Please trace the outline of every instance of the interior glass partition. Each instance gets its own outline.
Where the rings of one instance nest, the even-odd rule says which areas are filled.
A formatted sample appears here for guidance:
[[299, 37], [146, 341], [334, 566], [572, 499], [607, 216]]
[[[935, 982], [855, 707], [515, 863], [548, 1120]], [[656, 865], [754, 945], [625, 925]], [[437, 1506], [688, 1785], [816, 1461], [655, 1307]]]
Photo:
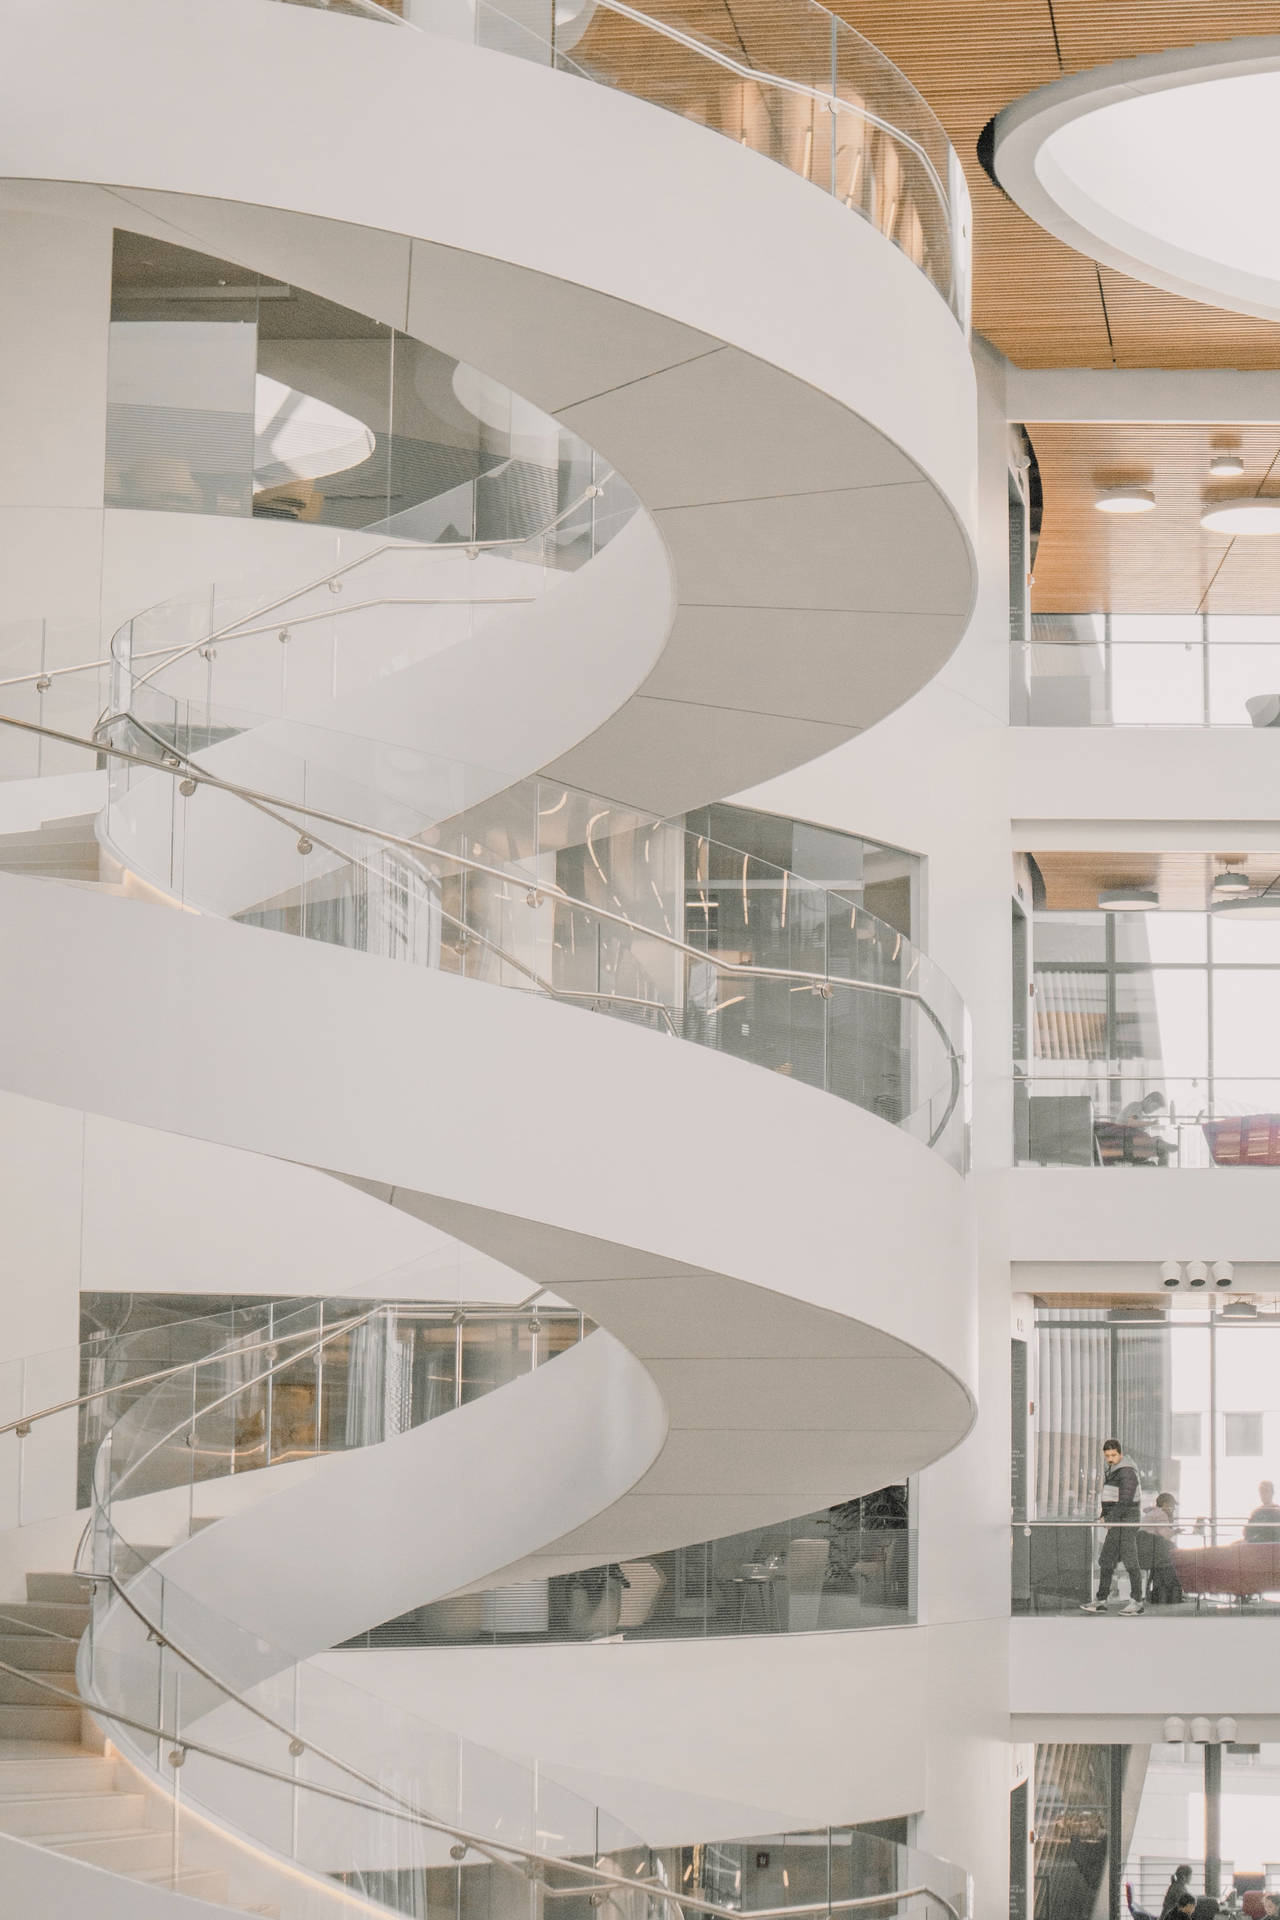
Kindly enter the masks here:
[[592, 451], [541, 411], [479, 371], [371, 317], [222, 259], [121, 230], [115, 236], [109, 353], [104, 499], [109, 507], [272, 519], [418, 541], [514, 541], [553, 523], [561, 570], [590, 555], [601, 509], [586, 493], [598, 476]]
[[915, 1621], [916, 1544], [907, 1485], [894, 1485], [825, 1510], [734, 1536], [452, 1598], [419, 1608], [357, 1637], [351, 1646], [376, 1647], [683, 1639], [860, 1629]]

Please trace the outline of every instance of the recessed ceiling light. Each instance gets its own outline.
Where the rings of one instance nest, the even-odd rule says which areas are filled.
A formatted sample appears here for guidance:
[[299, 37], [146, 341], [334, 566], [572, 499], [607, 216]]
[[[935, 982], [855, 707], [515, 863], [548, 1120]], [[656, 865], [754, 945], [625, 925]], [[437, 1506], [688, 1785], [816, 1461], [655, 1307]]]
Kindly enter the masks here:
[[1245, 469], [1243, 458], [1236, 454], [1223, 454], [1211, 458], [1209, 465], [1209, 472], [1216, 476], [1233, 476], [1242, 474]]
[[1094, 503], [1096, 509], [1103, 512], [1118, 514], [1131, 514], [1147, 512], [1154, 509], [1156, 503], [1153, 491], [1135, 486], [1107, 487], [1098, 493]]
[[1135, 885], [1100, 891], [1098, 895], [1098, 908], [1108, 911], [1143, 911], [1159, 907], [1159, 896], [1156, 890]]
[[1238, 499], [1205, 506], [1199, 522], [1206, 530], [1232, 535], [1260, 536], [1280, 534], [1280, 498], [1271, 497], [1264, 499]]

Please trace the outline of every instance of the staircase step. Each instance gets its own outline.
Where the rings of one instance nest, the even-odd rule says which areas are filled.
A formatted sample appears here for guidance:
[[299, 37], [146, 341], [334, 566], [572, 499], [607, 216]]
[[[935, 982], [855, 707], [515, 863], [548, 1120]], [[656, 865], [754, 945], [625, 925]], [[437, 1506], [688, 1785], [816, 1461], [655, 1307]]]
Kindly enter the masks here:
[[142, 1793], [118, 1793], [109, 1791], [101, 1794], [37, 1794], [0, 1801], [0, 1832], [45, 1842], [66, 1835], [84, 1836], [101, 1832], [142, 1832], [147, 1801]]
[[1, 1624], [6, 1634], [46, 1631], [80, 1637], [88, 1626], [90, 1609], [86, 1602], [75, 1603], [29, 1600], [0, 1602]]
[[81, 1607], [88, 1605], [89, 1589], [85, 1576], [70, 1572], [28, 1572], [26, 1576], [27, 1601], [68, 1603]]
[[[67, 1670], [74, 1665], [77, 1643], [75, 1639], [30, 1633], [4, 1632], [4, 1620], [0, 1617], [0, 1663], [19, 1668], [26, 1672], [44, 1672], [53, 1673]], [[0, 1616], [5, 1611], [0, 1604]]]
[[0, 1808], [7, 1799], [60, 1794], [85, 1795], [111, 1792], [115, 1786], [118, 1770], [117, 1762], [86, 1753], [81, 1757], [50, 1746], [46, 1758], [37, 1742], [30, 1744], [31, 1759], [0, 1757]]
[[73, 1671], [62, 1672], [45, 1669], [36, 1679], [23, 1679], [0, 1670], [0, 1705], [60, 1707], [63, 1703], [47, 1690], [51, 1686], [74, 1696], [77, 1692], [76, 1677]]
[[73, 1708], [0, 1705], [0, 1739], [38, 1742], [57, 1741], [78, 1745], [81, 1731], [81, 1711]]
[[138, 1828], [114, 1832], [94, 1832], [60, 1835], [44, 1842], [50, 1849], [89, 1864], [99, 1865], [120, 1873], [137, 1876], [149, 1872], [163, 1874], [171, 1858], [172, 1837], [161, 1829]]

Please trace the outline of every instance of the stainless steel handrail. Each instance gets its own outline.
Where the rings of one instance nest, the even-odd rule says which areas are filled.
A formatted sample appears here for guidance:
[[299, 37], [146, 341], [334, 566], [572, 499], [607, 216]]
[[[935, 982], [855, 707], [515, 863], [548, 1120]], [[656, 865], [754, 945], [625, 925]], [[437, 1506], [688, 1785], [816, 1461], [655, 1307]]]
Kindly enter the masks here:
[[[454, 850], [437, 847], [294, 800], [281, 800], [216, 776], [131, 716], [121, 715], [162, 749], [162, 760], [12, 716], [0, 715], [0, 724], [162, 773], [227, 793], [296, 832], [299, 824], [276, 809], [367, 837], [412, 855], [437, 861], [523, 888], [532, 906], [549, 900], [622, 928], [739, 979], [788, 979], [827, 997], [835, 988], [884, 995], [918, 1005], [942, 1042], [950, 1069], [951, 1086], [944, 1114], [929, 1135], [930, 1147], [943, 1136], [963, 1092], [960, 1069], [964, 1056], [952, 1040], [944, 1022], [920, 989], [826, 973], [761, 966], [730, 960], [612, 910], [571, 896], [558, 886], [478, 860]], [[506, 962], [535, 981], [552, 998], [563, 991], [536, 975], [515, 956], [495, 947]], [[345, 862], [357, 863], [358, 856], [327, 842], [327, 849]], [[596, 991], [584, 997], [603, 1003], [614, 996]], [[483, 940], [486, 936], [467, 926], [469, 936]], [[641, 1002], [657, 1011], [661, 1003]]]
[[629, 1876], [478, 1833], [430, 1815], [244, 1698], [179, 1646], [163, 1628], [135, 1604], [115, 1574], [86, 1575], [93, 1584], [107, 1586], [148, 1632], [149, 1642], [168, 1651], [219, 1692], [289, 1742], [294, 1758], [298, 1748], [373, 1791], [376, 1797], [372, 1803], [315, 1781], [306, 1781], [190, 1739], [180, 1731], [169, 1732], [116, 1710], [108, 1702], [69, 1694], [41, 1676], [0, 1661], [0, 1671], [31, 1682], [64, 1703], [171, 1744], [179, 1753], [197, 1753], [285, 1782], [304, 1791], [314, 1791], [372, 1813], [402, 1820], [465, 1845], [496, 1865], [508, 1866], [512, 1860], [578, 1876], [578, 1888], [543, 1890], [552, 1894], [578, 1891], [584, 1884], [627, 1893], [643, 1893], [717, 1920], [786, 1920], [790, 1917], [869, 1909], [923, 1894], [938, 1901], [946, 1914], [960, 1918], [946, 1898], [923, 1885], [879, 1895], [748, 1910], [729, 1908], [678, 1891], [644, 1876]]
[[[576, 1872], [592, 1884], [613, 1892], [638, 1893], [717, 1920], [790, 1920], [790, 1917], [873, 1910], [915, 1898], [932, 1899], [950, 1920], [962, 1920], [956, 1908], [942, 1895], [924, 1883], [879, 1894], [771, 1908], [745, 1910], [720, 1906], [645, 1878], [624, 1876], [568, 1859], [521, 1848], [436, 1821], [415, 1808], [383, 1799], [382, 1788], [376, 1805], [318, 1780], [307, 1780], [131, 1716], [102, 1701], [66, 1692], [37, 1672], [28, 1672], [0, 1659], [0, 1674], [30, 1683], [64, 1705], [167, 1744], [184, 1759], [189, 1753], [239, 1768], [247, 1773], [369, 1813], [402, 1821], [456, 1840], [497, 1866], [513, 1870], [517, 1861], [548, 1869]], [[240, 1840], [233, 1832], [228, 1839], [254, 1852], [263, 1851], [251, 1840]], [[580, 1890], [550, 1888], [542, 1881], [542, 1892], [552, 1897]], [[162, 1643], [185, 1661], [187, 1657], [167, 1639]], [[320, 1758], [321, 1751], [305, 1741], [303, 1746]], [[308, 1871], [292, 1860], [295, 1870]], [[329, 1762], [348, 1772], [341, 1762]]]
[[[591, 499], [599, 497], [615, 474], [613, 469], [599, 481], [593, 481], [547, 523], [523, 535], [481, 540], [420, 542], [390, 541], [362, 555], [298, 588], [254, 608], [225, 625], [180, 648], [154, 650], [165, 655], [149, 672], [134, 680], [134, 687], [148, 684], [155, 674], [224, 638], [238, 637], [237, 630], [250, 620], [256, 620], [338, 580], [388, 553], [400, 554], [426, 551], [463, 553], [469, 558], [500, 549], [517, 549], [548, 536]], [[115, 639], [132, 622], [127, 620], [112, 638], [112, 663], [116, 662]], [[151, 658], [154, 654], [146, 653], [138, 658]], [[143, 618], [152, 608], [135, 617]]]

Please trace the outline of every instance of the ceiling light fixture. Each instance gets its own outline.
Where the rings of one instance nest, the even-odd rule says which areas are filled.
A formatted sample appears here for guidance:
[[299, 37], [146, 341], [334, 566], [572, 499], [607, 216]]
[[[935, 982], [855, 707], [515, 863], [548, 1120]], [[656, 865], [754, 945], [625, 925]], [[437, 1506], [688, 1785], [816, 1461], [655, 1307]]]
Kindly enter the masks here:
[[1262, 920], [1280, 920], [1280, 886], [1277, 877], [1257, 894], [1238, 894], [1222, 899], [1214, 899], [1211, 903], [1211, 910], [1215, 915], [1248, 914]]
[[1095, 499], [1094, 506], [1098, 511], [1115, 514], [1136, 514], [1154, 510], [1156, 503], [1153, 490], [1136, 486], [1115, 486], [1102, 489]]
[[1226, 477], [1242, 475], [1245, 470], [1245, 463], [1239, 454], [1222, 454], [1211, 458], [1208, 469], [1213, 476]]
[[1215, 875], [1212, 885], [1214, 896], [1222, 897], [1243, 896], [1250, 892], [1250, 882], [1246, 873], [1240, 869], [1229, 868]]
[[1230, 500], [1206, 505], [1201, 513], [1200, 524], [1205, 530], [1235, 536], [1280, 536], [1280, 497]]
[[1156, 890], [1134, 885], [1098, 891], [1098, 908], [1107, 911], [1144, 911], [1159, 907], [1159, 897]]

